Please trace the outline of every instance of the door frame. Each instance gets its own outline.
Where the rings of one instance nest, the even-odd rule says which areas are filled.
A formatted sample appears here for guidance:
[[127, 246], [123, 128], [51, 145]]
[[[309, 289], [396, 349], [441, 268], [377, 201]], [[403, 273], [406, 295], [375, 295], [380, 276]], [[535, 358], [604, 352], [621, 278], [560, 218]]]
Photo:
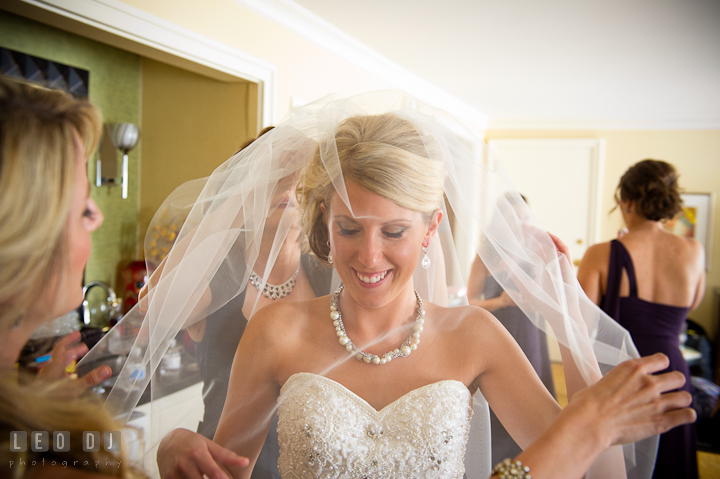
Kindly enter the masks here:
[[273, 64], [155, 16], [117, 0], [8, 0], [2, 7], [6, 10], [91, 39], [146, 57], [219, 80], [231, 82], [241, 80], [257, 83], [257, 121], [258, 129], [275, 124], [276, 88], [277, 67]]
[[498, 153], [499, 148], [509, 148], [526, 150], [569, 149], [586, 149], [590, 158], [590, 169], [591, 181], [589, 187], [588, 226], [586, 234], [587, 247], [591, 246], [600, 240], [600, 225], [602, 202], [603, 171], [605, 140], [601, 138], [539, 139], [517, 138], [519, 139], [491, 139], [488, 144], [498, 157], [502, 158], [502, 154]]

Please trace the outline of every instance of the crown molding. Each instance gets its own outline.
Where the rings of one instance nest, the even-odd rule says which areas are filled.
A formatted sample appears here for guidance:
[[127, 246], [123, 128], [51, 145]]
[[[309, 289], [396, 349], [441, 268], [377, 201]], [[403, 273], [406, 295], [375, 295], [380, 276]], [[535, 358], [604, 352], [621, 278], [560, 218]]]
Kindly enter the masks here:
[[120, 48], [224, 81], [246, 80], [258, 84], [258, 124], [265, 126], [275, 123], [276, 81], [277, 69], [275, 65], [143, 11], [117, 0], [9, 0], [2, 5], [4, 9]]
[[449, 113], [480, 134], [486, 129], [488, 121], [487, 115], [385, 57], [298, 4], [290, 0], [233, 0], [238, 4], [263, 16], [306, 38], [388, 83], [411, 94], [423, 102]]
[[612, 120], [570, 119], [566, 120], [552, 119], [489, 119], [487, 126], [487, 130], [618, 130], [720, 130], [720, 120], [698, 121], [662, 121], [645, 119], [641, 120]]

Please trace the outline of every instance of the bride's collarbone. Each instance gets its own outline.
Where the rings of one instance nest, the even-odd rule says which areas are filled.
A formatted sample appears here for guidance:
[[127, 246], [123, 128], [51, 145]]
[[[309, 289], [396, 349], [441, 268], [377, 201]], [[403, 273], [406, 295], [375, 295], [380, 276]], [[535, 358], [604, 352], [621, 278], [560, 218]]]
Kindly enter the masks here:
[[[379, 410], [401, 397], [426, 386], [444, 381], [457, 381], [466, 386], [472, 383], [473, 379], [460, 368], [455, 368], [452, 363], [424, 354], [420, 348], [407, 357], [399, 357], [386, 364], [369, 364], [358, 360], [347, 352], [336, 340], [334, 344], [328, 344], [321, 347], [312, 347], [298, 360], [286, 361], [281, 376], [283, 384], [295, 374], [308, 373], [323, 377], [340, 385], [365, 401], [375, 409]], [[337, 352], [331, 352], [337, 345]]]

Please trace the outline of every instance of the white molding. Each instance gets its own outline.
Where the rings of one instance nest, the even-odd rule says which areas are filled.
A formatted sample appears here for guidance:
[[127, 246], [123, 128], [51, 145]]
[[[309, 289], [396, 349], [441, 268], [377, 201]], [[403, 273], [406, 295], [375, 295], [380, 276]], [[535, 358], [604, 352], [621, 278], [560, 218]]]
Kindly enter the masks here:
[[446, 111], [471, 128], [478, 134], [482, 135], [487, 126], [488, 119], [487, 115], [385, 57], [323, 19], [291, 0], [233, 0], [237, 3], [267, 18], [304, 37], [396, 87], [406, 91], [420, 100], [436, 108]]
[[700, 121], [674, 121], [644, 120], [617, 120], [567, 119], [563, 120], [553, 119], [492, 119], [488, 121], [487, 130], [494, 130], [716, 130], [720, 129], [720, 122], [716, 120]]
[[105, 42], [111, 41], [107, 33], [122, 40], [118, 46], [127, 50], [180, 66], [200, 66], [194, 70], [228, 81], [233, 77], [258, 83], [258, 123], [260, 127], [275, 124], [276, 84], [277, 68], [273, 64], [155, 16], [117, 0], [17, 0], [7, 5], [22, 14], [30, 6], [55, 15], [45, 16], [42, 20], [60, 28], [68, 26], [67, 20], [85, 26], [84, 34], [99, 32]]

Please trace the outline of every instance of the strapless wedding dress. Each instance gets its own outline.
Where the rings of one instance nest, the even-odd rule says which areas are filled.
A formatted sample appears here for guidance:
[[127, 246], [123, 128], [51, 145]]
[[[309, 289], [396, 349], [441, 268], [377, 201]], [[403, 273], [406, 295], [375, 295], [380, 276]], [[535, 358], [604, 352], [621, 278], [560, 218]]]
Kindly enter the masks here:
[[444, 380], [415, 389], [378, 411], [361, 398], [340, 384], [325, 377], [309, 373], [299, 373], [290, 377], [281, 389], [278, 405], [279, 470], [283, 478], [462, 478], [465, 470], [463, 463], [472, 414], [472, 398], [465, 385], [455, 380]]

